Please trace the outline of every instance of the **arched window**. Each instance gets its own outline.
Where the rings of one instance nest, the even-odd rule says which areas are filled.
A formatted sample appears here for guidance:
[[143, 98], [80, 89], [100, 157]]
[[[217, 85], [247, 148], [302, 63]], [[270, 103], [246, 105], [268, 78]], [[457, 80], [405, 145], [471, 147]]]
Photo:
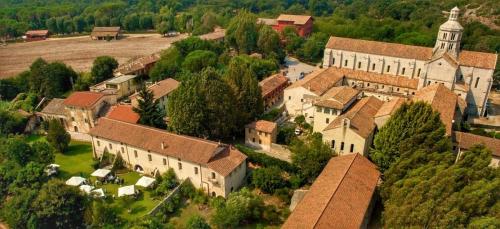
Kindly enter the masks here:
[[445, 42], [441, 43], [441, 47], [439, 48], [444, 49], [445, 47], [445, 43], [443, 43]]
[[455, 39], [455, 35], [457, 34], [453, 33], [451, 35], [451, 40], [454, 40]]
[[443, 39], [446, 39], [447, 37], [447, 33], [443, 33]]

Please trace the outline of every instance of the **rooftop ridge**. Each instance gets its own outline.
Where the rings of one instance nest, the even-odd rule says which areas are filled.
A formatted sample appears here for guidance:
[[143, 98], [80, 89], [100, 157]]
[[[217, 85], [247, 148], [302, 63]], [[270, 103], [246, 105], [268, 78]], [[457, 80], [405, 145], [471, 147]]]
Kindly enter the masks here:
[[110, 121], [119, 122], [123, 124], [135, 126], [138, 126], [142, 128], [148, 129], [153, 131], [162, 133], [167, 134], [172, 136], [173, 135], [187, 139], [193, 140], [205, 143], [214, 145], [220, 147], [224, 145], [222, 145], [216, 142], [209, 140], [202, 139], [197, 137], [188, 136], [179, 134], [172, 133], [167, 131], [168, 130], [164, 130], [140, 124], [135, 124], [126, 122], [119, 120], [111, 119], [106, 117], [102, 117], [101, 119], [110, 120]]
[[[348, 167], [345, 170], [343, 174], [342, 178], [338, 184], [335, 188], [335, 190], [330, 196], [323, 209], [322, 210], [313, 226], [313, 228], [315, 228], [319, 221], [319, 220], [323, 215], [327, 207], [330, 203], [337, 192], [339, 188], [342, 184], [347, 174], [351, 168], [355, 160], [358, 156], [360, 154], [356, 153], [355, 153], [353, 158], [351, 160]], [[342, 156], [337, 156], [340, 157]]]

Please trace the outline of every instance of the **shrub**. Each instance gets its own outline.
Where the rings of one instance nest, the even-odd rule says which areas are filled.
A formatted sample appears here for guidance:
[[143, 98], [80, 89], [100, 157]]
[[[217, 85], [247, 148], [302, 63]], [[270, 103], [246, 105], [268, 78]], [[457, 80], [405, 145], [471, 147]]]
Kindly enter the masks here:
[[47, 140], [58, 152], [63, 153], [68, 147], [69, 143], [71, 139], [70, 135], [66, 131], [63, 126], [58, 120], [54, 119], [49, 121], [49, 128], [47, 134]]
[[277, 167], [274, 166], [266, 168], [259, 168], [253, 171], [252, 176], [252, 184], [256, 187], [267, 193], [274, 194], [276, 190], [287, 186], [287, 182], [282, 175], [282, 171]]
[[178, 181], [176, 176], [175, 173], [171, 167], [161, 178], [155, 190], [155, 194], [158, 195], [166, 195], [169, 191], [173, 189], [178, 185]]
[[186, 226], [187, 229], [209, 229], [211, 228], [204, 218], [199, 215], [192, 215], [188, 220]]

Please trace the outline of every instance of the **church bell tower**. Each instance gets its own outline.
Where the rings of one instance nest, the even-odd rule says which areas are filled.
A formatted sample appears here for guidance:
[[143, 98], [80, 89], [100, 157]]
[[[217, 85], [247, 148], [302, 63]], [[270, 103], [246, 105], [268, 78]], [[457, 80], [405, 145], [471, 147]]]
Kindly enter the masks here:
[[448, 21], [442, 24], [439, 29], [435, 46], [433, 49], [434, 56], [443, 55], [441, 54], [448, 53], [453, 57], [457, 59], [460, 51], [460, 43], [462, 36], [463, 28], [458, 21], [458, 17], [460, 11], [458, 7], [454, 7], [450, 12], [449, 16]]

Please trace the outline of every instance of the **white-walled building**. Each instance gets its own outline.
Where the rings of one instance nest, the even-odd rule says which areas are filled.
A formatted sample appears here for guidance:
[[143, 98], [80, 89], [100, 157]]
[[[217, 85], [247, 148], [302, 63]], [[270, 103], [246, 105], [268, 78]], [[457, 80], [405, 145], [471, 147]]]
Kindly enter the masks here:
[[201, 188], [210, 195], [227, 197], [229, 193], [236, 190], [243, 184], [246, 173], [246, 156], [231, 146], [211, 141], [170, 133], [166, 131], [136, 124], [105, 118], [101, 118], [96, 126], [89, 133], [92, 139], [93, 155], [96, 159], [102, 157], [103, 153], [107, 152], [113, 155], [121, 155], [127, 166], [137, 171], [152, 175], [161, 174], [172, 168], [179, 179], [190, 179], [196, 188]]
[[441, 25], [438, 33], [438, 37], [434, 48], [423, 47], [391, 43], [335, 37], [330, 38], [324, 50], [323, 68], [333, 67], [342, 68], [379, 74], [389, 75], [396, 79], [402, 78], [418, 81], [418, 89], [433, 84], [440, 83], [450, 89], [467, 102], [468, 114], [474, 116], [485, 115], [487, 98], [493, 82], [493, 75], [497, 59], [497, 54], [460, 50], [460, 43], [462, 36], [463, 28], [458, 21], [459, 9], [455, 7], [451, 11], [448, 21]]

